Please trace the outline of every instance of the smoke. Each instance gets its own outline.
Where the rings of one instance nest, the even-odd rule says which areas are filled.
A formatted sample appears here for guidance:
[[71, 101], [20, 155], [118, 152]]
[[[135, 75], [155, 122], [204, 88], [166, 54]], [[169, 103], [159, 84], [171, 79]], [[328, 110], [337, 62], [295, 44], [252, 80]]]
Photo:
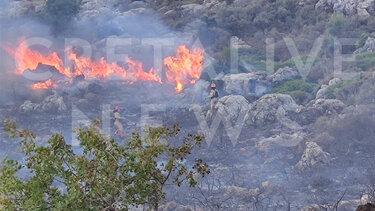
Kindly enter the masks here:
[[[0, 88], [1, 102], [21, 101], [32, 98], [35, 93], [31, 91], [29, 86], [32, 82], [27, 77], [15, 75], [13, 71], [17, 68], [14, 59], [8, 53], [4, 51], [4, 46], [14, 48], [18, 43], [21, 38], [28, 39], [38, 38], [51, 43], [48, 47], [41, 45], [34, 45], [30, 47], [37, 50], [42, 53], [47, 54], [52, 51], [57, 52], [63, 61], [65, 66], [73, 66], [72, 62], [67, 57], [66, 53], [67, 49], [67, 45], [76, 44], [79, 52], [92, 59], [97, 60], [103, 57], [110, 62], [117, 62], [121, 65], [126, 65], [125, 58], [129, 57], [142, 62], [146, 71], [153, 67], [164, 81], [165, 79], [165, 68], [162, 63], [162, 59], [175, 53], [176, 47], [181, 44], [185, 44], [191, 47], [194, 43], [194, 39], [190, 34], [178, 33], [171, 30], [163, 24], [159, 17], [150, 9], [139, 10], [139, 9], [121, 13], [109, 7], [95, 14], [96, 10], [84, 10], [60, 33], [51, 35], [51, 26], [39, 18], [21, 17], [23, 16], [11, 17], [10, 10], [17, 15], [22, 9], [16, 7], [8, 1], [3, 1], [0, 5], [2, 11], [7, 11], [0, 19], [0, 25], [2, 29], [7, 29], [1, 31], [0, 43], [1, 48], [0, 50], [1, 60], [0, 68], [2, 76]], [[158, 96], [163, 99], [166, 95], [175, 96], [175, 92], [170, 92], [174, 85], [166, 83], [160, 86], [162, 88], [155, 89], [156, 84], [150, 85], [145, 84], [135, 85], [142, 89], [147, 89], [147, 93], [154, 99]], [[63, 92], [67, 92], [74, 93], [93, 82], [100, 83], [103, 81], [94, 80], [87, 83], [80, 83], [80, 86], [74, 84], [59, 88]], [[52, 71], [57, 76], [53, 70], [40, 66], [36, 72]], [[120, 82], [115, 80], [114, 83], [119, 83], [118, 89], [123, 89], [128, 86], [122, 86]]]

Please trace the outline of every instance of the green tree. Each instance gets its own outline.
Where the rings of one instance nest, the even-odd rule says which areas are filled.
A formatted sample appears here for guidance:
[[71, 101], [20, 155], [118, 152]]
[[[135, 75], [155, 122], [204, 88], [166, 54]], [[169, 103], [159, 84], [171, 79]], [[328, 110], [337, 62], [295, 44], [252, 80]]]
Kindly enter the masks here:
[[[21, 138], [21, 149], [26, 154], [25, 164], [5, 157], [0, 170], [0, 210], [128, 210], [130, 206], [144, 205], [151, 210], [158, 210], [159, 205], [165, 200], [164, 186], [168, 184], [180, 185], [186, 181], [191, 187], [196, 185], [198, 177], [210, 173], [208, 167], [201, 159], [197, 159], [189, 166], [185, 164], [187, 157], [196, 146], [201, 146], [203, 139], [202, 135], [190, 135], [182, 140], [178, 139], [179, 128], [177, 124], [170, 128], [166, 127], [148, 128], [144, 137], [138, 132], [134, 132], [129, 140], [123, 145], [119, 144], [112, 138], [103, 136], [99, 131], [99, 121], [95, 121], [89, 128], [77, 128], [76, 133], [83, 151], [75, 154], [71, 146], [67, 144], [61, 134], [54, 134], [50, 137], [46, 146], [38, 146], [35, 141], [35, 135], [30, 131], [17, 129], [16, 123], [9, 121], [5, 121], [5, 128], [9, 133], [11, 137]], [[25, 168], [30, 174], [26, 179], [21, 179], [16, 173]]]

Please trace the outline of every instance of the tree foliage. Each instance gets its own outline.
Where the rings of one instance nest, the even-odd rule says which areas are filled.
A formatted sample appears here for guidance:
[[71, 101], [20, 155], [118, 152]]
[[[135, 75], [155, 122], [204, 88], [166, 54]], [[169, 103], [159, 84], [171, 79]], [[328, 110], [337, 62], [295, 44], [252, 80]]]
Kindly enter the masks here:
[[[26, 156], [24, 164], [6, 157], [0, 170], [0, 208], [6, 210], [127, 210], [132, 206], [144, 205], [150, 209], [158, 210], [159, 205], [165, 198], [163, 187], [168, 184], [180, 185], [186, 181], [191, 187], [196, 185], [198, 177], [210, 173], [208, 167], [201, 159], [197, 159], [188, 167], [187, 156], [191, 153], [194, 147], [201, 146], [203, 138], [201, 135], [190, 135], [182, 140], [178, 140], [179, 128], [177, 124], [170, 128], [165, 126], [156, 128], [148, 128], [146, 134], [143, 138], [139, 132], [134, 132], [129, 140], [123, 145], [119, 144], [112, 138], [103, 136], [99, 130], [99, 122], [95, 120], [89, 128], [77, 128], [76, 133], [82, 149], [82, 153], [76, 153], [61, 134], [54, 134], [50, 137], [46, 146], [38, 146], [35, 141], [35, 135], [27, 130], [18, 130], [15, 122], [5, 121], [5, 127], [11, 137], [21, 138], [21, 149]], [[27, 169], [29, 176], [25, 179], [21, 179], [18, 175], [19, 171]], [[172, 139], [180, 144], [170, 143]]]

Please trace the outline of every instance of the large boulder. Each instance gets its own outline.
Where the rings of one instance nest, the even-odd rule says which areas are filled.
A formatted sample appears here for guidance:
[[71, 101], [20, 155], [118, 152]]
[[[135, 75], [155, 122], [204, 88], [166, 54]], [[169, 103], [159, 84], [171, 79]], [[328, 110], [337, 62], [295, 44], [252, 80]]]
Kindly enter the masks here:
[[298, 116], [297, 117], [300, 123], [304, 125], [312, 123], [314, 123], [316, 119], [322, 116], [329, 116], [341, 113], [345, 107], [345, 104], [339, 100], [335, 99], [316, 99], [308, 104], [303, 108], [300, 111]]
[[323, 150], [317, 143], [313, 142], [306, 142], [306, 147], [304, 152], [300, 160], [296, 165], [296, 169], [302, 170], [321, 164], [325, 164], [329, 162], [330, 158], [330, 154], [326, 152], [323, 151]]
[[[282, 124], [289, 124], [290, 120], [287, 116], [291, 113], [297, 112], [299, 110], [299, 106], [295, 102], [291, 96], [283, 94], [268, 94], [263, 96], [252, 104], [252, 106], [246, 117], [248, 124], [256, 126], [263, 126], [269, 124], [275, 123]], [[291, 124], [290, 125], [291, 127], [295, 127]]]
[[268, 76], [267, 79], [274, 85], [272, 86], [278, 85], [285, 81], [299, 78], [301, 76], [296, 68], [286, 67], [282, 67], [284, 68], [280, 68], [273, 74]]
[[357, 49], [354, 53], [355, 54], [357, 54], [367, 52], [375, 52], [375, 38], [369, 37], [368, 37], [363, 47]]
[[228, 94], [247, 94], [249, 91], [249, 80], [255, 78], [254, 74], [250, 73], [241, 73], [239, 74], [231, 74], [225, 75], [222, 79], [222, 80], [224, 83], [223, 91]]
[[228, 95], [230, 96], [225, 96], [219, 99], [215, 106], [214, 105], [214, 109], [223, 119], [223, 120], [228, 122], [232, 124], [233, 125], [239, 121], [240, 120], [244, 121], [247, 113], [250, 109], [251, 108], [249, 103], [248, 102], [243, 96], [239, 95]]

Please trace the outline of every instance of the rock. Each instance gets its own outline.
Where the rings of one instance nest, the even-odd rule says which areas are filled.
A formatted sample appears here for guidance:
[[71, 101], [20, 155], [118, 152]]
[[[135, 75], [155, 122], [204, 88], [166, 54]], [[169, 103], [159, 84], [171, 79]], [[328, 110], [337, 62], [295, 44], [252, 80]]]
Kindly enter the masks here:
[[182, 14], [186, 16], [198, 17], [202, 15], [205, 10], [206, 9], [204, 5], [198, 4], [187, 4], [182, 6], [181, 5], [182, 10]]
[[261, 139], [256, 143], [256, 147], [258, 150], [266, 152], [270, 150], [270, 146], [274, 144], [284, 147], [294, 147], [296, 146], [304, 140], [306, 136], [306, 134], [300, 131], [297, 131], [297, 132], [289, 134], [285, 132], [281, 132], [281, 134], [278, 134], [267, 138]]
[[252, 106], [246, 117], [248, 124], [258, 126], [262, 126], [268, 124], [276, 123], [283, 124], [290, 119], [286, 116], [291, 112], [297, 112], [299, 107], [292, 98], [291, 96], [283, 94], [268, 94], [263, 96], [252, 104]]
[[306, 142], [306, 147], [304, 152], [300, 160], [296, 165], [296, 169], [302, 170], [315, 166], [319, 164], [325, 164], [329, 162], [330, 158], [330, 154], [326, 152], [323, 151], [323, 150], [317, 143], [313, 142]]
[[328, 86], [333, 86], [337, 84], [342, 80], [338, 78], [334, 78], [330, 80], [328, 84]]
[[312, 205], [310, 205], [302, 209], [301, 211], [320, 211], [321, 210], [319, 206], [320, 205], [314, 204]]
[[320, 86], [322, 87], [317, 91], [316, 95], [316, 99], [323, 98], [324, 98], [327, 92], [328, 92], [329, 86], [324, 84]]
[[121, 14], [124, 16], [138, 16], [136, 15], [143, 16], [152, 16], [154, 15], [154, 11], [152, 9], [148, 8], [135, 8], [137, 9], [132, 9]]
[[33, 111], [35, 107], [37, 104], [32, 103], [30, 100], [26, 100], [19, 108], [20, 110], [26, 112]]
[[7, 6], [5, 11], [1, 11], [1, 15], [11, 17], [19, 17], [27, 15], [34, 16], [43, 12], [44, 4], [45, 6], [45, 1], [43, 0], [32, 0], [34, 1], [27, 0], [24, 0], [20, 1], [10, 1]]
[[133, 1], [135, 2], [131, 2], [128, 6], [128, 10], [129, 9], [145, 8], [149, 6], [148, 5], [146, 2], [142, 1]]
[[228, 122], [233, 125], [237, 123], [239, 119], [245, 121], [245, 117], [247, 113], [250, 109], [250, 105], [246, 99], [242, 96], [238, 95], [228, 95], [230, 96], [225, 96], [219, 99], [214, 108], [217, 112], [219, 114], [222, 116], [223, 120]]
[[231, 44], [235, 46], [234, 47], [239, 49], [250, 50], [252, 47], [245, 42], [243, 40], [236, 36], [233, 36], [231, 39]]
[[370, 15], [374, 14], [375, 6], [375, 0], [320, 0], [316, 3], [315, 7], [316, 9], [321, 10], [338, 13], [342, 13], [346, 15], [357, 15], [361, 18], [368, 18], [371, 16]]
[[367, 52], [375, 52], [375, 38], [369, 37], [368, 37], [363, 47], [360, 48], [355, 51], [354, 54], [357, 54]]
[[283, 68], [279, 68], [274, 74], [268, 76], [267, 79], [274, 85], [272, 86], [278, 85], [287, 80], [291, 80], [296, 79], [300, 77], [300, 75], [297, 69], [296, 68], [284, 67]]
[[248, 93], [249, 91], [249, 83], [250, 79], [256, 79], [253, 73], [241, 73], [239, 74], [231, 74], [225, 75], [222, 79], [224, 83], [223, 91], [228, 94], [241, 94], [243, 95]]
[[355, 210], [358, 211], [375, 211], [375, 205], [370, 203], [365, 204], [367, 205], [363, 205], [357, 206], [359, 207]]
[[53, 91], [53, 95], [48, 96], [40, 103], [32, 103], [32, 102], [28, 100], [23, 103], [20, 107], [20, 110], [25, 112], [36, 111], [43, 112], [54, 111], [63, 112], [67, 110], [67, 106], [65, 104], [63, 100], [63, 97], [59, 96], [56, 91]]
[[341, 113], [345, 107], [345, 105], [342, 101], [335, 99], [316, 99], [308, 104], [303, 108], [301, 109], [297, 118], [298, 118], [300, 123], [304, 125], [307, 124], [313, 123], [318, 118], [322, 116], [328, 116]]
[[319, 90], [318, 90], [316, 95], [316, 99], [323, 98], [325, 98], [328, 90], [333, 86], [334, 86], [340, 82], [342, 80], [338, 78], [334, 78], [329, 81], [328, 85], [323, 84]]

